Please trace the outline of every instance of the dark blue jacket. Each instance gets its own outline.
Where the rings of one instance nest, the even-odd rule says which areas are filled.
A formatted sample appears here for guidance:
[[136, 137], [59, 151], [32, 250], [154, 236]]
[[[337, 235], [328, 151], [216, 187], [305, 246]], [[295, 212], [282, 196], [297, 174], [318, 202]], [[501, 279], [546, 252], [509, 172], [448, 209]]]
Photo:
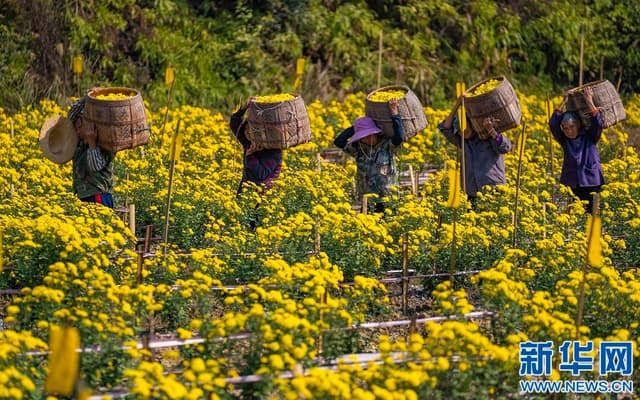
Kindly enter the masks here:
[[[471, 197], [477, 196], [477, 193], [482, 191], [484, 186], [494, 186], [506, 183], [504, 154], [508, 153], [512, 149], [512, 145], [508, 138], [499, 133], [495, 139], [490, 137], [486, 140], [481, 140], [477, 133], [471, 138], [464, 141], [465, 149], [465, 162], [464, 175], [466, 190], [466, 194]], [[462, 147], [462, 140], [457, 115], [453, 116], [452, 128], [445, 128], [444, 121], [440, 122], [438, 128], [450, 142], [460, 148]]]
[[551, 118], [549, 124], [553, 136], [563, 149], [564, 157], [560, 181], [559, 182], [572, 188], [601, 186], [605, 183], [597, 143], [601, 136], [603, 128], [603, 122], [600, 112], [596, 110], [590, 117], [590, 124], [589, 129], [585, 129], [581, 124], [578, 135], [575, 139], [570, 139], [565, 136], [560, 127], [563, 115], [563, 113], [555, 110]]

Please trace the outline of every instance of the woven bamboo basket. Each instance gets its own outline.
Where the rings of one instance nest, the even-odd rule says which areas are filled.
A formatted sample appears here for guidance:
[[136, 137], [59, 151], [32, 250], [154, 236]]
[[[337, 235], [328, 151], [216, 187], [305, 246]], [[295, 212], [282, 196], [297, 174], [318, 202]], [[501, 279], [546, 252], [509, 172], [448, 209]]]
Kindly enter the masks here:
[[[150, 128], [148, 124], [143, 101], [141, 95], [137, 90], [123, 87], [113, 87], [109, 88], [98, 88], [90, 90], [86, 97], [83, 118], [96, 125], [98, 137], [98, 146], [106, 150], [114, 152], [148, 144], [150, 137]], [[98, 95], [121, 94], [128, 96], [126, 99], [112, 100], [97, 99]]]
[[600, 80], [583, 85], [573, 89], [570, 93], [567, 100], [567, 111], [571, 111], [577, 113], [580, 117], [584, 126], [588, 127], [590, 123], [589, 109], [584, 99], [582, 92], [586, 87], [592, 87], [594, 105], [600, 110], [603, 121], [604, 128], [612, 126], [626, 118], [626, 114], [620, 97], [617, 91], [611, 82], [607, 80]]
[[366, 96], [365, 103], [365, 115], [371, 117], [382, 130], [382, 134], [388, 137], [393, 136], [393, 125], [389, 108], [388, 102], [378, 102], [369, 100], [373, 94], [381, 91], [400, 90], [405, 92], [404, 96], [398, 99], [399, 113], [401, 117], [404, 129], [405, 141], [413, 137], [428, 126], [428, 121], [421, 102], [412, 90], [406, 86], [400, 85], [393, 85], [380, 88], [371, 92]]
[[[473, 130], [481, 136], [489, 135], [483, 125], [483, 120], [488, 117], [492, 117], [494, 121], [494, 127], [499, 133], [516, 127], [521, 124], [522, 113], [519, 100], [512, 85], [504, 76], [500, 76], [484, 80], [474, 85], [465, 91], [464, 103], [467, 117], [470, 119]], [[491, 90], [482, 94], [470, 96], [479, 86], [491, 80], [491, 79], [498, 80], [499, 84]]]
[[291, 100], [272, 103], [265, 103], [251, 102], [247, 112], [248, 129], [246, 133], [247, 137], [252, 143], [252, 150], [273, 149], [285, 149], [309, 142], [311, 138], [310, 122], [303, 97], [297, 96]]

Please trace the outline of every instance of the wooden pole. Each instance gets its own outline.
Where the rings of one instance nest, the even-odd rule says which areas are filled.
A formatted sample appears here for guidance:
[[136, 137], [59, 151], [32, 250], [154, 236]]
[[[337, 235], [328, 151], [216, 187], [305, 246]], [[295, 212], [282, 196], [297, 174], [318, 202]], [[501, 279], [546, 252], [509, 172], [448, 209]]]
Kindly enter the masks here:
[[169, 180], [167, 197], [165, 213], [165, 221], [163, 237], [163, 242], [165, 245], [165, 255], [167, 250], [166, 244], [168, 243], [168, 233], [170, 221], [169, 220], [170, 214], [171, 194], [172, 196], [174, 173], [175, 172], [176, 156], [177, 138], [179, 134], [181, 120], [178, 120], [173, 142], [175, 143], [172, 147], [172, 153], [171, 155]]
[[145, 228], [144, 247], [144, 253], [148, 253], [150, 250], [151, 241], [153, 225], [147, 225]]
[[171, 99], [172, 93], [172, 89], [174, 85], [174, 82], [171, 82], [167, 92], [167, 100], [165, 113], [161, 130], [162, 133], [164, 133], [165, 126], [168, 118], [168, 113], [170, 106]]
[[[586, 259], [582, 266], [582, 279], [580, 284], [580, 288], [577, 308], [576, 323], [575, 322], [577, 336], [579, 334], [579, 330], [581, 326], [583, 318], [584, 308], [585, 290], [587, 270], [588, 265]], [[592, 220], [599, 216], [600, 198], [599, 194], [595, 193], [593, 196]]]
[[522, 159], [525, 145], [526, 135], [526, 122], [523, 120], [520, 144], [517, 175], [516, 189], [514, 205], [513, 222], [513, 229], [512, 248], [516, 248], [517, 238], [518, 211], [519, 195], [520, 184], [522, 165]]
[[409, 165], [409, 173], [411, 182], [412, 194], [415, 196], [417, 196], [417, 188], [414, 170], [412, 165], [410, 163]]
[[137, 251], [136, 249], [137, 257], [137, 265], [136, 282], [138, 286], [142, 283], [143, 275], [144, 257], [144, 253], [142, 247], [143, 246], [138, 246]]
[[[554, 169], [554, 155], [553, 148], [554, 140], [552, 132], [548, 128], [549, 150], [549, 164], [550, 174], [551, 178], [555, 180]], [[549, 96], [547, 93], [546, 106], [546, 110], [547, 122], [549, 122], [551, 117], [552, 112], [552, 108]], [[555, 189], [554, 191], [555, 183], [551, 189], [551, 196], [552, 202], [555, 202]]]
[[457, 243], [456, 233], [457, 213], [458, 207], [453, 208], [452, 231], [451, 253], [450, 258], [450, 264], [449, 268], [450, 276], [450, 281], [453, 288], [455, 270], [456, 254], [456, 241]]
[[598, 79], [603, 80], [604, 78], [604, 56], [601, 56], [600, 65], [600, 78]]
[[618, 91], [619, 93], [622, 80], [623, 73], [623, 69], [621, 66], [619, 69], [619, 73], [618, 80], [616, 86], [617, 93]]
[[583, 66], [584, 46], [584, 32], [583, 28], [581, 28], [580, 39], [580, 54], [579, 56], [580, 60], [579, 69], [579, 86], [583, 86]]
[[[10, 118], [10, 135], [12, 143], [13, 145], [14, 135], [14, 122], [13, 118]], [[11, 182], [10, 187], [10, 197], [13, 198], [14, 194], [14, 186], [13, 182]]]
[[362, 206], [361, 213], [366, 214], [368, 213], [368, 198], [365, 194], [362, 199]]
[[[553, 160], [554, 162], [553, 141], [553, 136], [550, 130], [548, 130], [549, 134], [549, 157], [550, 157], [549, 161], [550, 173], [553, 178], [554, 175], [554, 165]], [[547, 93], [546, 106], [546, 114], [547, 120], [546, 118], [547, 123], [549, 122], [551, 117], [552, 112], [552, 106], [548, 95]]]
[[319, 216], [316, 216], [315, 219], [314, 240], [314, 253], [316, 257], [320, 254], [321, 248], [320, 222], [320, 220]]
[[408, 269], [408, 233], [404, 232], [402, 236], [402, 278], [403, 276], [402, 285], [402, 306], [403, 314], [407, 316], [408, 306]]
[[[324, 317], [324, 311], [321, 310], [323, 310], [325, 306], [327, 301], [327, 297], [326, 288], [325, 289], [321, 295], [319, 300], [320, 300], [321, 309], [319, 317], [320, 322], [322, 326], [322, 324]], [[320, 331], [318, 339], [318, 345], [317, 352], [318, 358], [321, 358], [323, 354], [324, 346], [324, 329]]]
[[[437, 244], [440, 238], [440, 232], [441, 234], [443, 216], [441, 212], [440, 214], [438, 214], [437, 224], [434, 238], [434, 242]], [[437, 259], [435, 256], [434, 259], [432, 267], [432, 273], [435, 274], [437, 270]]]
[[379, 44], [378, 59], [377, 80], [377, 88], [381, 88], [382, 63], [383, 43], [383, 30], [380, 30], [379, 37]]
[[544, 202], [542, 211], [543, 213], [543, 239], [546, 239], [547, 235], [547, 228], [546, 215], [546, 211], [547, 205], [546, 207], [547, 202]]
[[136, 223], [135, 208], [135, 204], [130, 204], [129, 207], [129, 227], [135, 238], [136, 235]]
[[[466, 159], [465, 150], [465, 142], [464, 133], [466, 126], [466, 118], [464, 96], [462, 99], [459, 111], [459, 122], [461, 141], [461, 167], [462, 189], [462, 193], [467, 193], [466, 188], [466, 174], [465, 157]], [[458, 83], [457, 90], [458, 97], [463, 95], [465, 91], [465, 83]]]

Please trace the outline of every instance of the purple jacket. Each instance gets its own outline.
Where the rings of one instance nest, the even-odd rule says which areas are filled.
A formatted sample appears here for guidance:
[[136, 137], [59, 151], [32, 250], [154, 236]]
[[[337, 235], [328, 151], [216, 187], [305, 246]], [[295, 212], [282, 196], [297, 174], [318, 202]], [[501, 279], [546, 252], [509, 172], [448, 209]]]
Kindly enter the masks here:
[[553, 136], [563, 149], [564, 157], [560, 181], [559, 182], [572, 188], [601, 186], [605, 183], [601, 165], [599, 151], [597, 147], [597, 143], [601, 136], [603, 128], [603, 123], [601, 115], [599, 111], [592, 112], [589, 129], [585, 129], [581, 124], [578, 135], [575, 139], [570, 139], [565, 136], [560, 127], [563, 113], [555, 110], [551, 118], [549, 124]]

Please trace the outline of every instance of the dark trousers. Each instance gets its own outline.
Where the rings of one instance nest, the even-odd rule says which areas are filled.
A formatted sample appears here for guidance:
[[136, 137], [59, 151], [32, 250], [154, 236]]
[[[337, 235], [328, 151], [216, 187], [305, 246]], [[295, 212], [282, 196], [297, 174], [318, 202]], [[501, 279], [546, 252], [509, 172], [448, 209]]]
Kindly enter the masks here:
[[591, 187], [582, 187], [570, 188], [576, 197], [583, 201], [587, 201], [589, 203], [585, 207], [585, 211], [591, 215], [593, 208], [593, 193], [597, 193], [601, 192], [602, 188], [601, 186], [595, 186]]
[[112, 208], [114, 207], [112, 194], [108, 193], [100, 193], [95, 195], [94, 195], [83, 198], [80, 199], [83, 200], [81, 201], [94, 203], [101, 204], [107, 207]]

